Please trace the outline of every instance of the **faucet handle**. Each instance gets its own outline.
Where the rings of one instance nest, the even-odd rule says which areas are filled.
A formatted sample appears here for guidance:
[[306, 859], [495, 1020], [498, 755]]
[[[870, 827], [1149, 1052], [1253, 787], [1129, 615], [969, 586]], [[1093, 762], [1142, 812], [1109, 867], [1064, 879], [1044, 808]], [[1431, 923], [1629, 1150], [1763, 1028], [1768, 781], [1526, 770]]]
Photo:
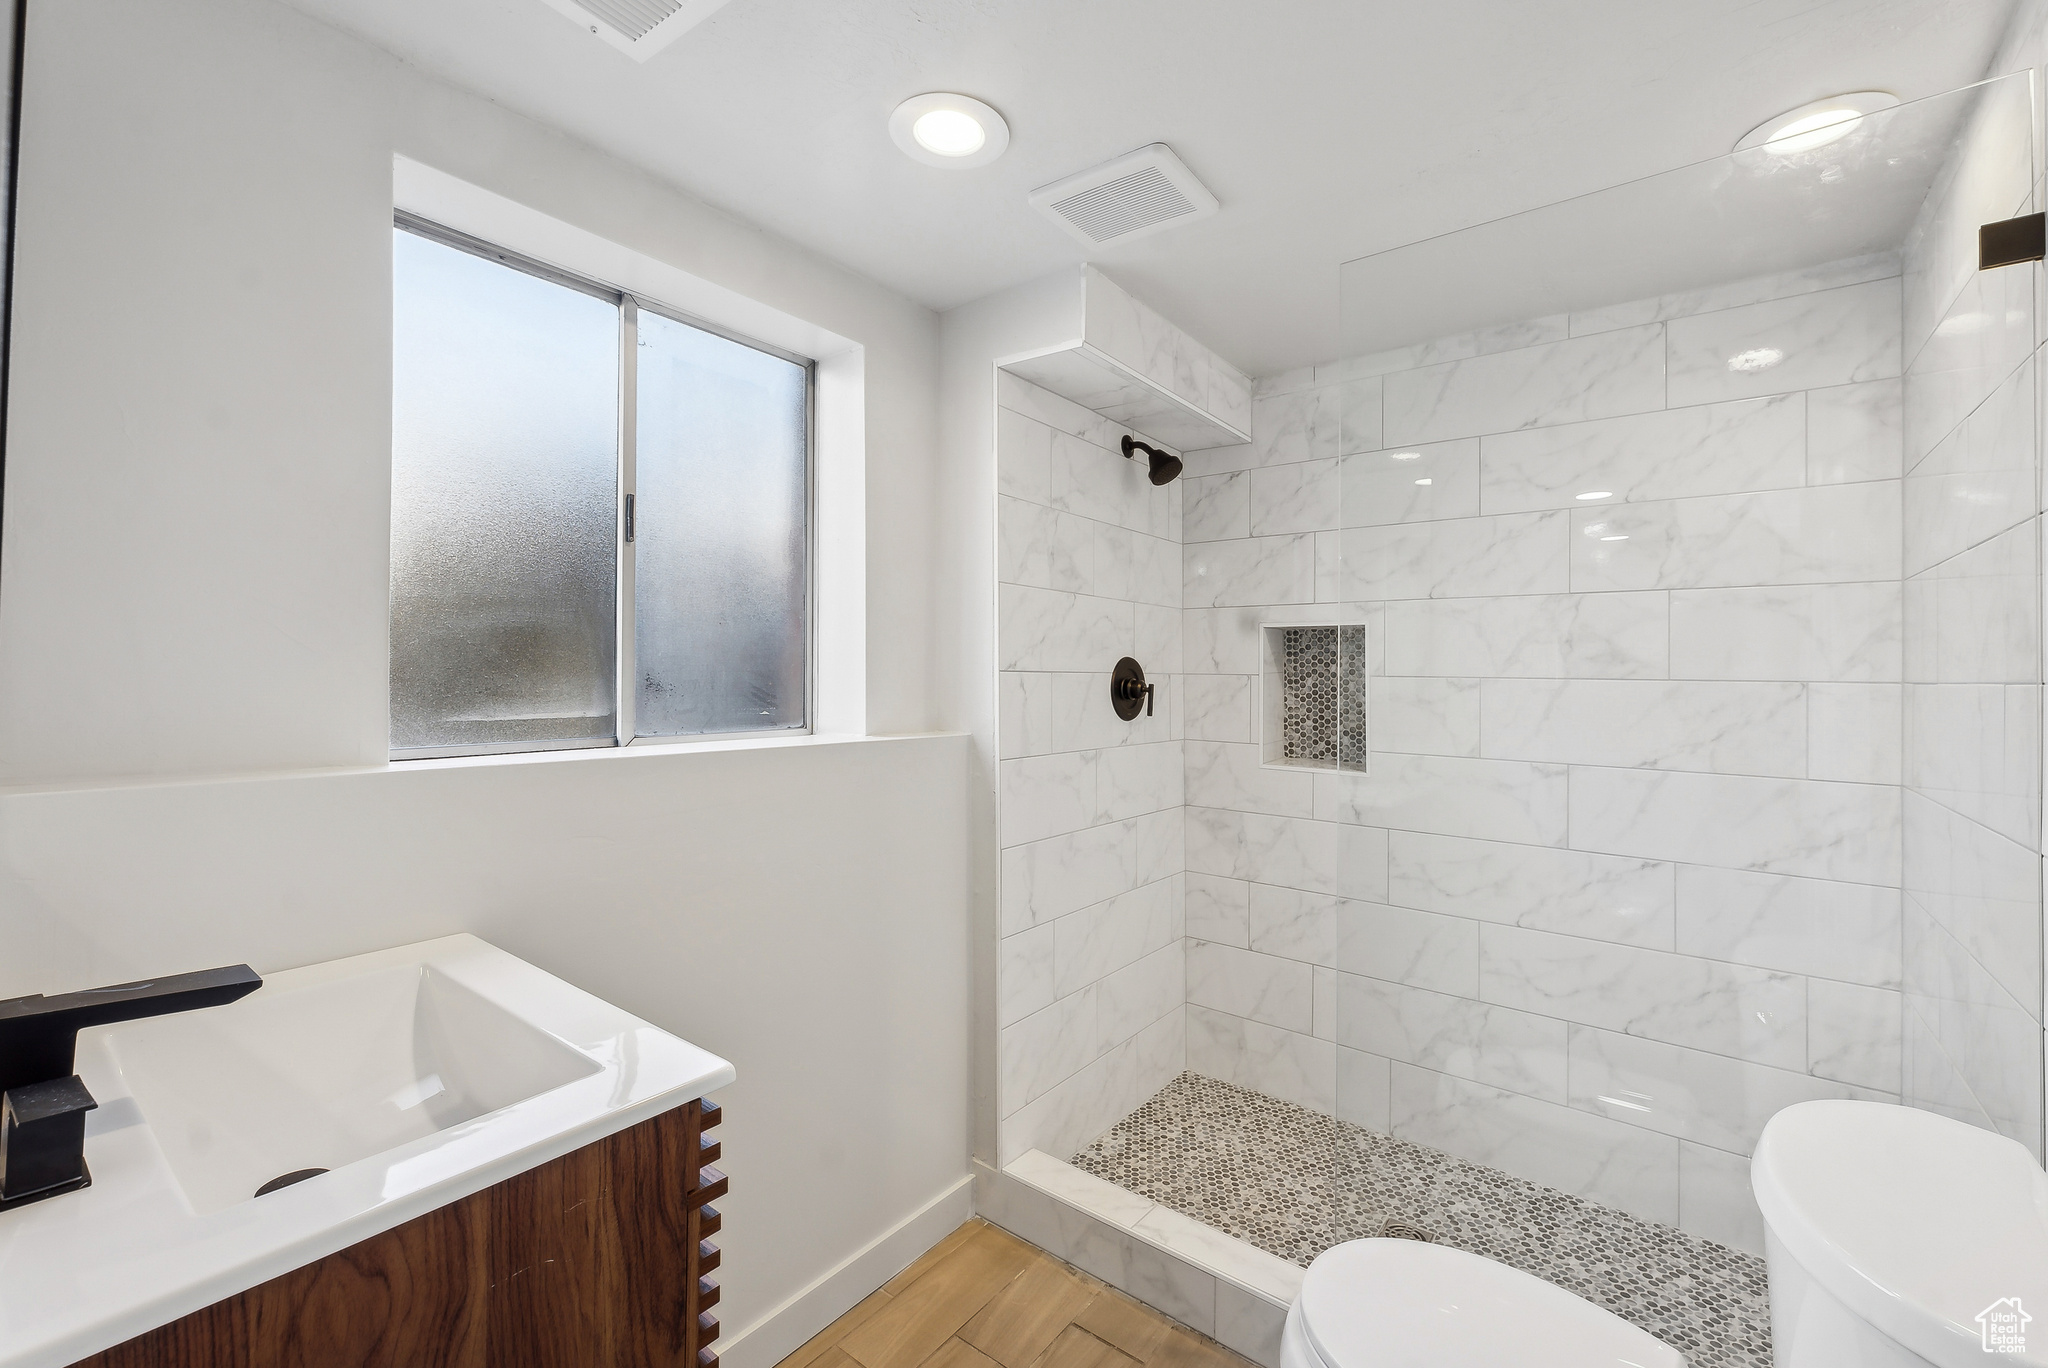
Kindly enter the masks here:
[[99, 1106], [77, 1074], [10, 1089], [0, 1096], [0, 1210], [89, 1185], [91, 1179], [82, 1154], [87, 1112]]

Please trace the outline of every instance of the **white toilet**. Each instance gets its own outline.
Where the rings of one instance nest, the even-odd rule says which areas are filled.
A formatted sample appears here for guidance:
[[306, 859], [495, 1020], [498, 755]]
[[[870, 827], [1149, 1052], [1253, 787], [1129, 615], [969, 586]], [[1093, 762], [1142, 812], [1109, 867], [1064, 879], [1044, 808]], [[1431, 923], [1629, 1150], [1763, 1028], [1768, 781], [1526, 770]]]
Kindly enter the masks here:
[[2021, 1145], [1993, 1133], [1925, 1111], [1887, 1104], [1832, 1100], [1801, 1103], [1774, 1115], [1753, 1153], [1752, 1184], [1765, 1221], [1776, 1368], [1953, 1368], [1957, 1365], [2048, 1368], [2048, 1177]]
[[1685, 1368], [1683, 1355], [1642, 1330], [1552, 1284], [1492, 1260], [1441, 1245], [1398, 1239], [1367, 1239], [1334, 1246], [1313, 1261], [1283, 1328], [1281, 1368]]

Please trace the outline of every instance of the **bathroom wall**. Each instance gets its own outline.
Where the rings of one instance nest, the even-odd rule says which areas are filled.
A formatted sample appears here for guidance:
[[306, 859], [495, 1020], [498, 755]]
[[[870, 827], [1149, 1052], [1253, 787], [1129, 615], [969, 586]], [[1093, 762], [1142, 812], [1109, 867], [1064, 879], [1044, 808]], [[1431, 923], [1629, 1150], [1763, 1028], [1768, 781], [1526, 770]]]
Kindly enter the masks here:
[[[997, 979], [999, 1163], [1035, 1147], [1064, 1158], [1158, 1090], [1183, 1067], [1183, 763], [1180, 728], [1182, 483], [1153, 487], [1142, 463], [1123, 458], [1118, 444], [1129, 430], [1039, 386], [1002, 372], [996, 375], [996, 523], [999, 873]], [[1125, 723], [1110, 707], [1109, 670], [1125, 654], [1139, 659], [1156, 690], [1152, 712]]]
[[[1895, 1098], [1900, 1087], [1901, 283], [1897, 258], [1877, 256], [1768, 280], [1556, 317], [1276, 377], [1260, 386], [1252, 444], [1191, 454], [1186, 497], [1187, 1066], [1720, 1240], [1760, 1248], [1745, 1156], [1773, 1110], [1808, 1097]], [[1370, 644], [1369, 771], [1361, 777], [1265, 767], [1258, 760], [1259, 623], [1333, 620], [1362, 623]]]
[[[1977, 226], [2033, 210], [2041, 204], [2034, 107], [2023, 81], [2007, 81], [1986, 92], [1953, 159], [1909, 237], [1905, 253], [1904, 528], [1905, 584], [1904, 1027], [1906, 1100], [2002, 1132], [2043, 1153], [2041, 818], [2042, 737], [2039, 428], [2040, 266], [2032, 264], [1976, 271]], [[2039, 16], [2015, 40], [2029, 49], [2000, 70], [2040, 62]]]
[[608, 157], [270, 0], [31, 0], [0, 621], [0, 995], [74, 987], [246, 959], [265, 971], [468, 929], [735, 1060], [728, 1105], [723, 1355], [734, 1368], [765, 1368], [879, 1284], [968, 1210], [967, 745], [960, 737], [855, 738], [386, 766], [390, 229], [396, 153], [855, 341], [863, 351], [866, 553], [867, 730], [912, 733], [953, 724], [959, 699], [933, 682], [958, 625], [941, 628], [935, 425], [937, 320], [931, 312]]

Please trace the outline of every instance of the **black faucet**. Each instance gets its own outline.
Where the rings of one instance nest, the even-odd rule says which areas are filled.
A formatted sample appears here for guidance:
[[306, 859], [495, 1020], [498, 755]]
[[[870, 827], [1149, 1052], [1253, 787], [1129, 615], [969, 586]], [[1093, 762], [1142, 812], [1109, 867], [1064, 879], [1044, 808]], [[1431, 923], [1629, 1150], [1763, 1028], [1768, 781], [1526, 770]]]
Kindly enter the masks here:
[[260, 987], [263, 979], [245, 964], [47, 997], [37, 994], [0, 1002], [0, 1210], [82, 1188], [92, 1182], [83, 1155], [85, 1113], [98, 1105], [74, 1071], [76, 1033], [83, 1028], [231, 1003]]

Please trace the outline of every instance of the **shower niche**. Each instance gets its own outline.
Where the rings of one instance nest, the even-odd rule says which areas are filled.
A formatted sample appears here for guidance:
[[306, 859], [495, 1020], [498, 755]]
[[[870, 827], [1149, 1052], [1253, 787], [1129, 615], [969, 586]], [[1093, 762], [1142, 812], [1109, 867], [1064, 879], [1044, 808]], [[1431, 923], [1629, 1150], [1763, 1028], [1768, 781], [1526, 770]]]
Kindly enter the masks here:
[[1260, 760], [1265, 766], [1362, 773], [1367, 769], [1369, 668], [1367, 628], [1360, 623], [1289, 623], [1261, 625]]

